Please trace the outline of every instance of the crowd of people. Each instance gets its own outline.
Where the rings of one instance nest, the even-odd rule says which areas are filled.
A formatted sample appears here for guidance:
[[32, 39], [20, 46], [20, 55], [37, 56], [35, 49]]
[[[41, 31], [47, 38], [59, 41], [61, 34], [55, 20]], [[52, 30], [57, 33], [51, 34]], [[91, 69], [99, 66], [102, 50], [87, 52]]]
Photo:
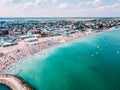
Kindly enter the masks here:
[[27, 44], [24, 45], [24, 46], [17, 48], [14, 49], [8, 52], [1, 57], [0, 58], [0, 70], [4, 69], [4, 68], [13, 62], [17, 60], [19, 60], [30, 55], [34, 55], [33, 54], [43, 50], [43, 49], [48, 48], [50, 47], [58, 44], [58, 42], [55, 42], [51, 44], [47, 43], [49, 42], [47, 41], [43, 42], [38, 42]]

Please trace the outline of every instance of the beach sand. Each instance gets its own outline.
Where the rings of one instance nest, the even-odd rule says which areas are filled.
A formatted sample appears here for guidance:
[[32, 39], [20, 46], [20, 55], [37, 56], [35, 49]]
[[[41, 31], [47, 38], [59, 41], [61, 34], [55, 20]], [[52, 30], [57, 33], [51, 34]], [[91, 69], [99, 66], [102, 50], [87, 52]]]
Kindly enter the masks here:
[[[29, 57], [30, 55], [34, 55], [34, 54], [39, 52], [40, 53], [41, 51], [54, 46], [70, 41], [74, 40], [75, 39], [91, 35], [96, 34], [96, 32], [77, 32], [79, 33], [72, 34], [68, 37], [58, 36], [51, 37], [39, 38], [38, 41], [32, 42], [28, 42], [20, 41], [18, 44], [18, 45], [6, 47], [0, 47], [0, 51], [1, 49], [0, 53], [2, 53], [5, 55], [1, 57], [0, 58], [0, 71], [3, 73], [8, 72], [6, 73], [10, 73], [10, 67], [12, 71], [12, 68], [14, 68], [18, 66], [13, 62], [17, 61], [17, 65], [18, 64], [22, 63], [22, 60], [26, 58], [24, 57]], [[54, 42], [50, 45], [48, 45], [48, 41], [51, 40]], [[107, 30], [103, 30], [106, 31], [114, 30], [113, 28], [111, 29]], [[3, 72], [1, 71], [4, 70]], [[42, 58], [42, 55], [41, 56]]]

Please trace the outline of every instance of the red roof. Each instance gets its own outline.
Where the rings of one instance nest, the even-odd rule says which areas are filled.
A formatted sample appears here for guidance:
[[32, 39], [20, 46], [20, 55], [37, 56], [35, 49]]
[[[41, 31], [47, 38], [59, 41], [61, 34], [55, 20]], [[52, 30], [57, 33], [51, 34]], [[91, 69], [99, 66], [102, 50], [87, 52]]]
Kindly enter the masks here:
[[39, 30], [29, 30], [28, 33], [35, 33], [39, 32]]

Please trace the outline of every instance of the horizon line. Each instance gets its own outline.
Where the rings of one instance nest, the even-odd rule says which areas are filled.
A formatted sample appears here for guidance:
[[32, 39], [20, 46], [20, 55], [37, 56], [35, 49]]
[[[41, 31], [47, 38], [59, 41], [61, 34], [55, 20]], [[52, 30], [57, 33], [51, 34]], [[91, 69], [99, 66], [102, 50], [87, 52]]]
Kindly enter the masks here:
[[45, 16], [40, 16], [42, 17], [34, 16], [29, 16], [31, 17], [23, 16], [19, 17], [15, 16], [17, 17], [0, 17], [1, 18], [120, 18], [120, 16], [115, 16], [117, 17], [113, 16], [54, 16], [56, 17], [52, 16], [47, 16], [49, 17]]

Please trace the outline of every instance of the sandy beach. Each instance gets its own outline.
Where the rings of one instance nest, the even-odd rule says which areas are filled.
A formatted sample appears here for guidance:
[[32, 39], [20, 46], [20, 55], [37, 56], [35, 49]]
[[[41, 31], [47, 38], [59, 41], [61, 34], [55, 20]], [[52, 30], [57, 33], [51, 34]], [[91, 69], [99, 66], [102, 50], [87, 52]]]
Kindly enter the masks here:
[[[29, 42], [19, 41], [18, 45], [6, 47], [0, 47], [0, 51], [1, 49], [0, 53], [3, 53], [3, 55], [4, 56], [0, 57], [0, 71], [4, 70], [6, 67], [12, 64], [14, 64], [15, 60], [16, 61], [22, 62], [22, 59], [31, 55], [35, 55], [34, 54], [48, 48], [64, 43], [75, 39], [91, 35], [96, 34], [96, 32], [77, 32], [79, 33], [72, 34], [68, 37], [58, 36], [51, 37], [39, 38], [38, 41], [33, 42]], [[53, 41], [52, 44], [49, 44], [48, 42], [49, 40]], [[111, 29], [107, 30], [103, 30], [106, 31], [114, 30], [113, 28]]]

